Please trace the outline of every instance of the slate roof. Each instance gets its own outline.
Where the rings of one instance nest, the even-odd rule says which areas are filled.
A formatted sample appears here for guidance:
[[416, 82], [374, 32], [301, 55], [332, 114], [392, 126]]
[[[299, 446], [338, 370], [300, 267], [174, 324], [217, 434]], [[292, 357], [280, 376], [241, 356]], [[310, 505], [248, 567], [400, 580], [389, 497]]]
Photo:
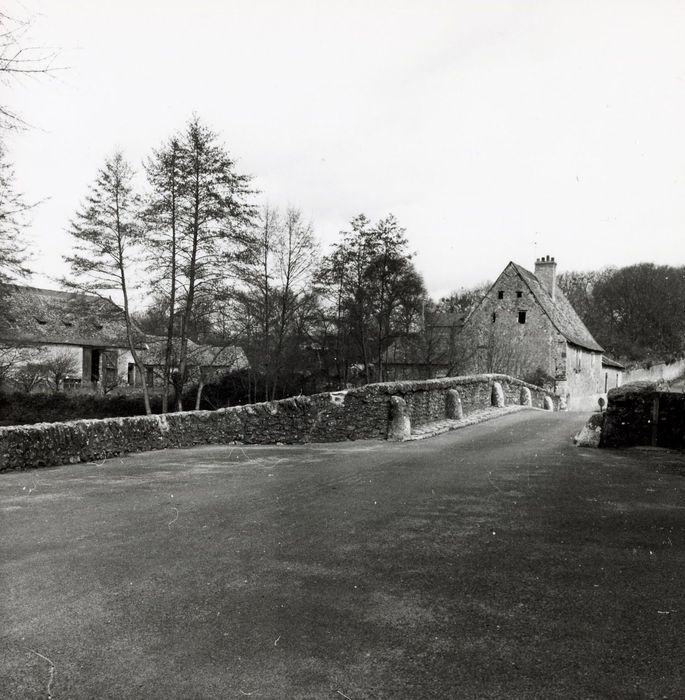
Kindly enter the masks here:
[[[230, 345], [223, 345], [219, 346], [198, 344], [188, 339], [188, 350], [187, 361], [190, 366], [217, 367], [236, 369], [248, 368], [249, 364], [242, 347]], [[142, 359], [145, 364], [159, 366], [164, 366], [166, 347], [166, 338], [158, 336], [148, 336], [147, 341], [148, 349], [142, 353]], [[171, 362], [172, 366], [177, 366], [180, 352], [180, 338], [174, 338], [172, 346], [172, 353]]]
[[626, 369], [624, 365], [606, 356], [602, 356], [602, 365], [607, 367], [611, 367], [623, 370]]
[[[560, 288], [556, 287], [554, 300], [534, 274], [516, 263], [510, 262], [505, 269], [512, 267], [529, 289], [533, 296], [559, 333], [571, 344], [597, 352], [603, 352], [603, 348], [597, 343]], [[497, 285], [497, 279], [483, 298], [471, 311], [467, 317], [467, 322]]]
[[583, 348], [602, 353], [603, 348], [597, 343], [560, 288], [556, 286], [554, 300], [535, 275], [518, 264], [512, 262], [510, 263], [527, 285], [538, 302], [559, 332], [565, 337], [568, 342]]
[[0, 341], [16, 343], [39, 344], [57, 344], [106, 347], [127, 347], [126, 327], [122, 309], [110, 300], [87, 294], [42, 289], [33, 287], [7, 284], [0, 287]]

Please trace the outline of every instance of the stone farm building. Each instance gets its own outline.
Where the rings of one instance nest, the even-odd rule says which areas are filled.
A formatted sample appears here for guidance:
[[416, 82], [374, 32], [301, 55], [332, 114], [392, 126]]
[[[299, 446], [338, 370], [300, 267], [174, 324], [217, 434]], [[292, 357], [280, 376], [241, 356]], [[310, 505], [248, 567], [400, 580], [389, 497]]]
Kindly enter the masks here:
[[25, 362], [45, 362], [60, 355], [72, 357], [75, 374], [67, 377], [67, 383], [94, 386], [117, 383], [119, 377], [126, 376], [133, 361], [127, 343], [126, 328], [121, 309], [112, 301], [98, 296], [15, 285], [2, 285], [0, 307], [0, 344], [24, 351]]
[[[190, 380], [206, 383], [230, 371], [249, 368], [249, 363], [242, 347], [231, 345], [223, 345], [219, 346], [199, 344], [188, 339], [186, 359]], [[166, 351], [166, 338], [148, 336], [146, 348], [142, 354], [146, 372], [146, 383], [148, 387], [158, 387], [163, 386], [163, 381]], [[170, 366], [172, 371], [178, 367], [180, 350], [180, 341], [176, 338], [172, 344], [170, 356]], [[136, 372], [135, 381], [130, 377], [129, 383], [141, 384]]]
[[534, 274], [514, 262], [509, 263], [486, 294], [467, 316], [461, 332], [462, 340], [474, 348], [470, 370], [478, 372], [499, 372], [523, 378], [545, 378], [571, 410], [597, 409], [597, 401], [608, 389], [620, 383], [621, 366], [603, 357], [603, 349], [592, 336], [557, 284], [556, 273], [557, 264], [553, 257], [547, 256], [536, 261]]
[[[64, 379], [66, 385], [88, 388], [112, 387], [118, 384], [141, 385], [128, 344], [123, 310], [111, 300], [88, 294], [50, 290], [18, 285], [3, 285], [0, 289], [0, 347], [11, 348], [18, 356], [17, 365], [29, 363], [46, 363], [57, 357], [70, 356], [75, 372]], [[188, 340], [188, 367], [191, 381], [208, 381], [227, 371], [248, 367], [248, 363], [242, 349], [235, 346], [221, 346], [199, 345]], [[144, 334], [136, 328], [135, 333], [136, 348], [145, 367], [148, 386], [161, 386], [163, 371], [166, 339]], [[171, 363], [172, 369], [177, 363], [178, 342], [176, 341]]]
[[453, 376], [459, 372], [461, 355], [458, 351], [457, 337], [465, 319], [464, 313], [424, 311], [418, 328], [413, 332], [398, 336], [390, 342], [384, 354], [384, 379], [388, 381], [408, 380]]

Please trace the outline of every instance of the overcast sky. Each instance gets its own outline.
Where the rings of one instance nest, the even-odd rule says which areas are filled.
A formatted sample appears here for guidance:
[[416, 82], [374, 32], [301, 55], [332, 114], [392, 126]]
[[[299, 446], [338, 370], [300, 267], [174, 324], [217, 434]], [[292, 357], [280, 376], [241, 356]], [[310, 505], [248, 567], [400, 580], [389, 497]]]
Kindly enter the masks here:
[[[531, 269], [537, 255], [554, 254], [561, 269], [589, 269], [647, 261], [685, 265], [685, 2], [660, 0], [525, 1], [315, 0], [8, 0], [3, 11], [34, 19], [28, 43], [61, 49], [56, 64], [70, 67], [48, 78], [24, 79], [3, 87], [3, 100], [35, 127], [8, 139], [19, 188], [31, 201], [50, 197], [33, 216], [34, 268], [43, 274], [64, 274], [59, 257], [70, 248], [66, 228], [104, 159], [119, 147], [137, 168], [151, 149], [183, 126], [194, 111], [220, 134], [242, 172], [252, 174], [263, 199], [277, 206], [297, 205], [312, 221], [325, 249], [360, 211], [375, 220], [392, 212], [405, 228], [430, 294], [437, 296], [496, 277], [510, 259]], [[34, 284], [51, 287], [45, 276], [36, 276]]]

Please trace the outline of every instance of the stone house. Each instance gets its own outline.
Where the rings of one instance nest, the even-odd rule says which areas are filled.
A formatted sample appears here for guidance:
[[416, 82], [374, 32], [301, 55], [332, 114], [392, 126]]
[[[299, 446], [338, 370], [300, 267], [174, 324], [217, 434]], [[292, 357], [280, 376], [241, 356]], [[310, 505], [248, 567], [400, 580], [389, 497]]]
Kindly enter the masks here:
[[125, 323], [121, 309], [111, 300], [92, 295], [7, 284], [0, 289], [0, 347], [13, 350], [17, 365], [32, 363], [48, 363], [58, 357], [72, 359], [71, 365], [74, 372], [65, 378], [68, 384], [92, 387], [116, 384], [127, 372], [132, 359], [128, 346]]
[[[206, 383], [234, 370], [246, 369], [250, 366], [242, 347], [231, 345], [210, 345], [200, 344], [188, 339], [187, 360], [188, 373], [192, 381]], [[166, 350], [166, 338], [148, 335], [145, 349], [141, 351], [141, 361], [146, 371], [146, 384], [148, 388], [163, 387], [164, 370]], [[179, 366], [180, 339], [174, 338], [170, 360], [170, 367], [172, 372]], [[132, 361], [128, 368], [128, 384], [138, 386], [142, 383]]]
[[464, 313], [432, 312], [427, 311], [423, 315], [420, 325], [414, 332], [398, 336], [389, 343], [383, 357], [385, 381], [430, 379], [440, 377], [453, 376], [458, 373], [461, 355], [457, 350], [457, 338], [465, 317]]
[[465, 345], [475, 348], [469, 370], [477, 372], [498, 372], [524, 378], [537, 384], [548, 383], [561, 400], [571, 410], [596, 410], [599, 397], [605, 393], [608, 381], [603, 370], [603, 349], [592, 336], [557, 284], [556, 273], [557, 264], [553, 257], [547, 256], [536, 260], [534, 273], [513, 262], [509, 263], [485, 295], [467, 316], [461, 334]]
[[[0, 347], [10, 351], [16, 368], [32, 363], [47, 365], [56, 358], [63, 358], [74, 370], [63, 379], [66, 386], [89, 388], [113, 387], [118, 384], [142, 385], [128, 346], [125, 320], [122, 309], [111, 300], [88, 294], [50, 290], [18, 285], [3, 285], [0, 289]], [[200, 345], [188, 340], [188, 365], [193, 381], [206, 382], [226, 372], [247, 367], [248, 363], [241, 347]], [[146, 335], [136, 328], [136, 347], [146, 370], [146, 379], [149, 387], [161, 387], [166, 340], [156, 336]], [[179, 343], [175, 340], [172, 368], [178, 364], [176, 356]]]

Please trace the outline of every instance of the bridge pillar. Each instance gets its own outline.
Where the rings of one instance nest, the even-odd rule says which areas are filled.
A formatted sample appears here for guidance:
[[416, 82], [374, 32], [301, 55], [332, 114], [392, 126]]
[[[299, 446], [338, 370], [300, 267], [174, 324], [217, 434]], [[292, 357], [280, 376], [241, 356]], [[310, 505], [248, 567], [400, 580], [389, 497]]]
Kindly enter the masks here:
[[503, 390], [501, 383], [497, 382], [493, 382], [492, 388], [491, 399], [491, 405], [495, 407], [501, 408], [505, 406]]
[[526, 387], [522, 387], [520, 393], [520, 399], [519, 404], [525, 406], [532, 406], [532, 398], [530, 390]]
[[463, 406], [458, 391], [454, 389], [448, 389], [446, 396], [446, 417], [449, 419], [455, 419], [459, 420], [463, 418]]
[[411, 434], [411, 425], [410, 418], [408, 414], [406, 401], [400, 397], [393, 395], [390, 399], [390, 424], [388, 432], [388, 440], [401, 441], [408, 439]]

